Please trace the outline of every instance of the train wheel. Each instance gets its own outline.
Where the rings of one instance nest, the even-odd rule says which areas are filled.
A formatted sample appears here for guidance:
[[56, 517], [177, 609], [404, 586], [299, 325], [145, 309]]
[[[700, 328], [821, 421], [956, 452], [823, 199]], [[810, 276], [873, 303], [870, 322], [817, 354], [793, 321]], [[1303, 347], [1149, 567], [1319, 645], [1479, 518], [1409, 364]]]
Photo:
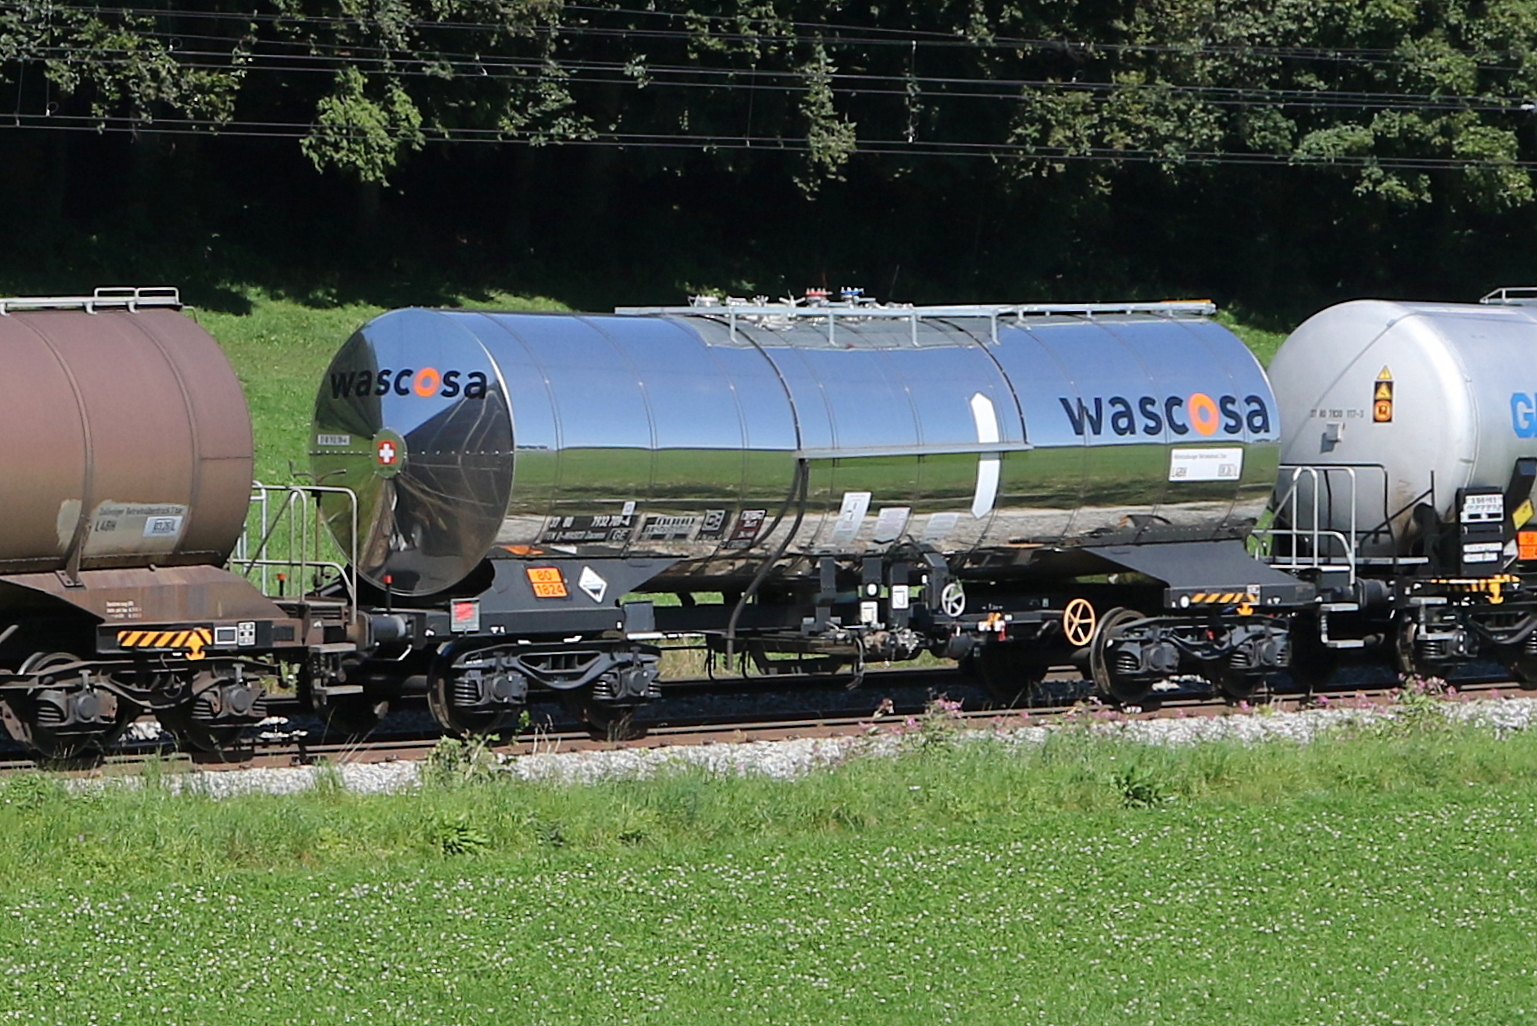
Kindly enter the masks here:
[[200, 671], [193, 679], [190, 698], [181, 704], [157, 711], [157, 717], [164, 728], [169, 731], [184, 745], [200, 751], [221, 753], [240, 747], [244, 731], [265, 718], [266, 694], [261, 685], [249, 679], [220, 676], [211, 671]]
[[597, 739], [617, 742], [637, 739], [646, 736], [646, 727], [635, 722], [636, 708], [586, 700], [578, 702], [578, 713]]
[[1532, 690], [1537, 689], [1537, 660], [1524, 656], [1507, 660], [1505, 664], [1506, 670], [1522, 690]]
[[979, 681], [994, 703], [1001, 707], [1012, 708], [1021, 705], [1028, 705], [1036, 696], [1049, 666], [1038, 653], [1024, 651], [1022, 646], [1007, 642], [981, 645], [971, 661]]
[[222, 753], [238, 747], [245, 724], [217, 724], [199, 721], [192, 713], [190, 702], [182, 705], [156, 711], [156, 717], [163, 728], [175, 737], [179, 744], [198, 751], [213, 753]]
[[522, 707], [496, 706], [488, 709], [466, 708], [455, 704], [452, 674], [441, 669], [435, 669], [430, 676], [428, 695], [429, 709], [443, 730], [456, 736], [471, 737], [499, 733], [514, 729]]
[[[60, 760], [74, 758], [89, 750], [105, 748], [119, 737], [140, 712], [136, 706], [103, 689], [92, 686], [78, 670], [62, 670], [65, 666], [81, 662], [77, 655], [61, 653], [36, 653], [23, 662], [17, 674], [34, 676], [45, 695], [30, 694], [0, 701], [0, 718], [11, 737], [39, 757]], [[87, 718], [89, 726], [76, 725], [68, 730], [59, 730], [63, 707], [71, 707], [75, 715]]]
[[1393, 633], [1395, 663], [1400, 673], [1411, 677], [1424, 678], [1443, 675], [1447, 672], [1444, 667], [1439, 670], [1426, 664], [1417, 651], [1418, 646], [1419, 626], [1415, 620], [1409, 617], [1400, 617]]
[[1122, 629], [1129, 623], [1144, 619], [1143, 614], [1135, 610], [1123, 608], [1113, 608], [1100, 617], [1097, 630], [1090, 644], [1090, 672], [1098, 692], [1123, 705], [1135, 705], [1141, 703], [1151, 691], [1151, 683], [1126, 679], [1117, 674], [1108, 657], [1109, 645], [1119, 638]]
[[1263, 675], [1222, 672], [1217, 674], [1215, 682], [1218, 690], [1227, 698], [1236, 701], [1245, 701], [1253, 697], [1264, 681]]

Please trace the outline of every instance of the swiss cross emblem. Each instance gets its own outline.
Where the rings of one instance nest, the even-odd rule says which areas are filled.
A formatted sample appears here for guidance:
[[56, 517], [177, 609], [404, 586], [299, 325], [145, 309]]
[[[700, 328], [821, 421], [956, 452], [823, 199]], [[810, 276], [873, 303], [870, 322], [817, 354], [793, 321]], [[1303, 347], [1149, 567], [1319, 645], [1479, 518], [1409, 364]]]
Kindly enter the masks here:
[[396, 462], [398, 453], [395, 445], [390, 439], [384, 439], [379, 442], [376, 447], [378, 463], [382, 466], [393, 466]]

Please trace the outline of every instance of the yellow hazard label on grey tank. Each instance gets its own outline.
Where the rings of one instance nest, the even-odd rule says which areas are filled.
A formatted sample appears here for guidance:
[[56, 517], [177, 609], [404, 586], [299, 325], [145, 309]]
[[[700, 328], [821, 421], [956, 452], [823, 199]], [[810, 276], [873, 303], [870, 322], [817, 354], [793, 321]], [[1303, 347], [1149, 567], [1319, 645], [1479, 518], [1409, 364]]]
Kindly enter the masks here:
[[1393, 421], [1394, 385], [1390, 369], [1385, 365], [1377, 377], [1374, 388], [1372, 409], [1373, 413], [1373, 421], [1377, 423], [1387, 423]]
[[118, 644], [123, 648], [163, 650], [167, 651], [184, 650], [185, 657], [190, 660], [200, 660], [204, 658], [203, 648], [212, 644], [214, 634], [210, 628], [193, 628], [165, 630], [120, 630], [117, 635]]

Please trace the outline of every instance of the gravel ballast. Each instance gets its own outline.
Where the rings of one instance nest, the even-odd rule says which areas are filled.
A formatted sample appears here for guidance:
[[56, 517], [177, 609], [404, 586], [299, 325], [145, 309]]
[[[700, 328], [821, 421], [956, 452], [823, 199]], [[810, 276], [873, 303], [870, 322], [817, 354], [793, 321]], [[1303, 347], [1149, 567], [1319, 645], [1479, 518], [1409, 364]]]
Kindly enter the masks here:
[[[873, 722], [870, 734], [857, 736], [573, 752], [551, 751], [504, 758], [499, 769], [520, 780], [577, 783], [643, 778], [673, 768], [697, 768], [715, 776], [759, 775], [791, 780], [858, 755], [873, 757], [897, 753], [907, 734], [922, 727], [915, 720], [893, 720]], [[1305, 744], [1321, 732], [1353, 723], [1368, 723], [1400, 714], [1392, 707], [1316, 708], [1298, 712], [1260, 712], [1212, 717], [1182, 717], [1136, 720], [1101, 713], [1091, 719], [1090, 730], [1145, 743], [1175, 747], [1225, 739], [1251, 743], [1287, 740]], [[420, 786], [422, 763], [412, 761], [343, 763], [329, 766], [208, 771], [195, 769], [161, 778], [173, 792], [225, 797], [249, 793], [292, 794], [315, 787], [321, 781], [359, 793], [392, 793]], [[1442, 703], [1441, 708], [1449, 718], [1485, 724], [1500, 734], [1528, 729], [1537, 715], [1537, 698], [1511, 698]], [[1064, 724], [960, 731], [957, 739], [993, 737], [1012, 743], [1039, 744]], [[72, 780], [74, 787], [139, 786], [139, 777]]]

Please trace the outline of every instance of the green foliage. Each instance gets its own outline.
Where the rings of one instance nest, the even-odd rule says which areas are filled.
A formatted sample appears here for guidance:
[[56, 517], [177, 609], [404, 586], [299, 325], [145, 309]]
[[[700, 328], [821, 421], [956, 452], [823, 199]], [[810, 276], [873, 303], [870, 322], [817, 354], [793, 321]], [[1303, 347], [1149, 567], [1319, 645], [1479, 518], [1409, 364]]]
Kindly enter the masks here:
[[11, 806], [23, 809], [35, 809], [65, 796], [63, 789], [57, 780], [42, 773], [19, 773], [0, 782], [0, 805]]
[[422, 771], [423, 782], [428, 786], [442, 788], [453, 788], [485, 783], [495, 779], [501, 772], [497, 758], [488, 740], [484, 738], [461, 738], [445, 736], [438, 741], [425, 760]]
[[248, 287], [384, 306], [408, 283], [455, 281], [455, 289], [514, 281], [586, 309], [681, 299], [685, 282], [729, 288], [732, 294], [796, 294], [809, 285], [862, 285], [881, 298], [929, 302], [1158, 298], [1196, 293], [1265, 313], [1268, 328], [1290, 326], [1325, 303], [1356, 295], [1464, 300], [1532, 277], [1537, 24], [1532, 0], [1424, 4], [1170, 0], [1147, 4], [1028, 4], [981, 0], [851, 6], [818, 0], [716, 0], [666, 5], [567, 5], [551, 0], [257, 0], [253, 5], [115, 8], [21, 0], [0, 9], [0, 77], [11, 118], [0, 168], [0, 217], [13, 228], [0, 276], [33, 291], [73, 293], [95, 284], [172, 282], [203, 304], [236, 311]]
[[1145, 766], [1133, 764], [1113, 774], [1113, 784], [1121, 793], [1123, 805], [1128, 808], [1154, 808], [1172, 802], [1176, 798], [1152, 770]]
[[383, 94], [378, 100], [367, 95], [367, 83], [361, 72], [350, 66], [337, 71], [334, 92], [318, 101], [316, 128], [301, 143], [301, 149], [318, 168], [333, 166], [353, 174], [363, 181], [386, 183], [387, 172], [395, 165], [403, 152], [421, 149], [423, 141], [421, 113], [398, 80], [387, 81], [381, 88]]
[[148, 126], [159, 116], [182, 117], [214, 125], [227, 123], [235, 116], [236, 102], [254, 41], [254, 24], [233, 21], [225, 47], [212, 55], [201, 51], [195, 58], [179, 53], [176, 38], [157, 31], [161, 21], [153, 11], [137, 8], [106, 8], [23, 0], [0, 11], [0, 60], [12, 65], [35, 65], [58, 92], [81, 101], [81, 111], [99, 121], [121, 116]]
[[[1330, 167], [1351, 178], [1358, 193], [1396, 206], [1428, 203], [1439, 190], [1485, 210], [1531, 203], [1534, 188], [1522, 155], [1520, 103], [1537, 90], [1524, 56], [1537, 50], [1537, 23], [1530, 0], [1423, 5], [1300, 0], [1261, 6], [1230, 0], [1180, 0], [1136, 5], [1015, 4], [994, 0], [851, 8], [818, 0], [708, 0], [662, 11], [571, 9], [551, 0], [349, 0], [331, 7], [304, 0], [263, 0], [244, 13], [210, 12], [197, 47], [178, 45], [184, 26], [172, 12], [61, 6], [25, 0], [0, 13], [0, 57], [14, 67], [39, 66], [53, 87], [97, 120], [120, 117], [144, 126], [170, 118], [199, 124], [280, 123], [297, 106], [309, 128], [299, 145], [314, 164], [378, 183], [429, 139], [519, 139], [537, 144], [696, 135], [705, 149], [733, 139], [799, 150], [802, 158], [790, 174], [807, 194], [843, 177], [863, 138], [882, 145], [1019, 146], [1015, 175], [1063, 174], [1076, 167], [1091, 189], [1110, 189], [1126, 162], [1151, 162], [1168, 173], [1231, 157]], [[1437, 180], [1428, 170], [1445, 161], [1467, 162], [1462, 172]], [[742, 160], [731, 145], [714, 158], [725, 166]], [[688, 158], [659, 153], [649, 159], [676, 166]]]
[[838, 116], [834, 103], [833, 75], [836, 70], [820, 40], [814, 45], [813, 58], [800, 69], [806, 80], [806, 90], [801, 102], [801, 111], [807, 122], [807, 159], [811, 175], [797, 178], [797, 183], [808, 193], [814, 193], [823, 178], [842, 180], [841, 170], [857, 148], [857, 125]]
[[455, 814], [440, 814], [431, 821], [428, 832], [428, 839], [431, 846], [446, 856], [468, 856], [480, 854], [491, 846], [490, 836], [475, 825], [469, 813], [460, 812]]

